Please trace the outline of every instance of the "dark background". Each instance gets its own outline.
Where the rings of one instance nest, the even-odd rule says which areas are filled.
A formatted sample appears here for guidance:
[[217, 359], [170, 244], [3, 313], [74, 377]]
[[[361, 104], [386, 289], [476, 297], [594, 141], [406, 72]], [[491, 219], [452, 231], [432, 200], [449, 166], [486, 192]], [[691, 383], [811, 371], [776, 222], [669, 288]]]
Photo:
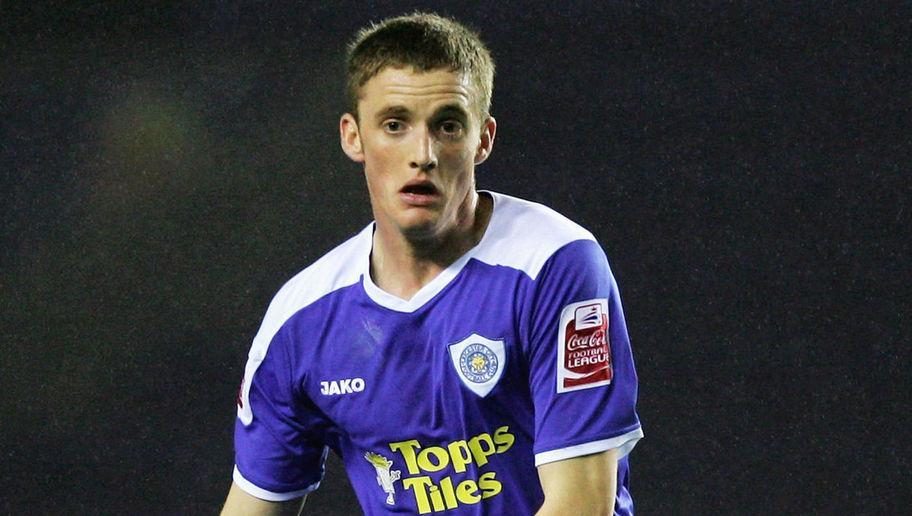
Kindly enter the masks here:
[[[621, 288], [640, 378], [639, 412], [647, 435], [632, 454], [632, 492], [642, 514], [898, 513], [909, 507], [909, 322], [910, 10], [908, 2], [693, 3], [450, 2], [198, 3], [189, 8], [163, 3], [0, 4], [0, 215], [3, 224], [0, 246], [0, 512], [203, 514], [217, 512], [230, 484], [235, 396], [250, 342], [272, 295], [286, 279], [366, 224], [371, 216], [360, 170], [338, 148], [337, 123], [343, 104], [343, 52], [353, 31], [373, 20], [424, 6], [456, 17], [479, 30], [498, 62], [493, 112], [500, 123], [493, 157], [478, 171], [479, 186], [546, 203], [593, 231], [607, 251]], [[359, 511], [338, 461], [331, 461], [324, 486], [308, 501], [313, 514], [345, 514]]]

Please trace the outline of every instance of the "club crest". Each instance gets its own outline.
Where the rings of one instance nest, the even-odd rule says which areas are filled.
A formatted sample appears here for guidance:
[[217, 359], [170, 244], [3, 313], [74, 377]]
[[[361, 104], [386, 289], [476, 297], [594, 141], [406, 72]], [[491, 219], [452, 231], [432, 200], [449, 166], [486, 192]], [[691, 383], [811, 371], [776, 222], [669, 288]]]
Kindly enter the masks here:
[[503, 340], [490, 340], [475, 333], [465, 339], [449, 346], [450, 357], [457, 374], [464, 385], [470, 390], [481, 397], [485, 397], [497, 383], [502, 375], [505, 364], [505, 349]]

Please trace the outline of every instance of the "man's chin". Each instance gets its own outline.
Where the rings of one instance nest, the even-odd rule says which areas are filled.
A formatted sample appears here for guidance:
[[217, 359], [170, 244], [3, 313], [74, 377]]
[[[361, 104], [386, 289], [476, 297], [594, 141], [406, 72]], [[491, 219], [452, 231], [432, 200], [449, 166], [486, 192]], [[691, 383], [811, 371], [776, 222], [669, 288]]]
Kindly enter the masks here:
[[439, 235], [440, 229], [436, 223], [436, 221], [432, 221], [419, 222], [415, 222], [401, 226], [400, 227], [400, 231], [407, 240], [414, 242], [432, 241]]
[[400, 233], [408, 240], [416, 243], [438, 239], [444, 230], [440, 214], [429, 210], [414, 210], [406, 216], [399, 218], [397, 226]]

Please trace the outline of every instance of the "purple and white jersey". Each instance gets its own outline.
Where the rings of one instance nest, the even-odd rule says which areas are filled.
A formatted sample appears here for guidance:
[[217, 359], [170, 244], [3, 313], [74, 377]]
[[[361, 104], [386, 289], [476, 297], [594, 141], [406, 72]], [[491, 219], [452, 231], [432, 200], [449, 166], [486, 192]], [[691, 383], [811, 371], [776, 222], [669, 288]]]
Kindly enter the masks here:
[[364, 513], [533, 514], [544, 500], [535, 466], [619, 447], [617, 514], [633, 513], [628, 488], [628, 454], [643, 434], [635, 409], [637, 380], [619, 294], [604, 253], [589, 232], [542, 205], [491, 192], [495, 207], [483, 239], [407, 301], [384, 292], [371, 281], [369, 269], [373, 224], [291, 279], [273, 299], [251, 349], [237, 405], [235, 482], [251, 495], [274, 502], [300, 497], [319, 486], [328, 449], [341, 456]]

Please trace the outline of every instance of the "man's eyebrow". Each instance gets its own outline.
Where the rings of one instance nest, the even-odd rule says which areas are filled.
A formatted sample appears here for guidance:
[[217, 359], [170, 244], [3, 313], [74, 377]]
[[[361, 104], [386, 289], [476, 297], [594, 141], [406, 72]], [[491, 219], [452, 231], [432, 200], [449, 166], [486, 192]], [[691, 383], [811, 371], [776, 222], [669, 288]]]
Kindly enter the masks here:
[[468, 118], [468, 113], [462, 105], [458, 104], [448, 104], [441, 107], [436, 111], [435, 116], [439, 117], [447, 115], [455, 115], [461, 118]]
[[[439, 119], [443, 117], [450, 116], [463, 120], [469, 118], [469, 113], [462, 105], [455, 103], [440, 106], [434, 113], [433, 117]], [[383, 120], [387, 118], [406, 118], [412, 114], [411, 110], [402, 105], [389, 105], [377, 112], [373, 117], [377, 120]]]
[[402, 105], [391, 105], [384, 108], [375, 114], [375, 118], [379, 119], [383, 119], [391, 117], [402, 117], [406, 115], [410, 114], [410, 110]]

